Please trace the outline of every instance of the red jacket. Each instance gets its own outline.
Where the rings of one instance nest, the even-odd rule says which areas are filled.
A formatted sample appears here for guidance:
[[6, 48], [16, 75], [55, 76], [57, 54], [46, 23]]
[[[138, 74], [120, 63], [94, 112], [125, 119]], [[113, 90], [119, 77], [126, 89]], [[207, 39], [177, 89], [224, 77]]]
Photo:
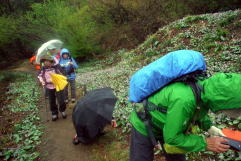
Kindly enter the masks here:
[[42, 67], [38, 64], [36, 64], [35, 60], [36, 62], [36, 56], [32, 56], [34, 57], [31, 57], [29, 61], [30, 61], [31, 64], [35, 65], [35, 69], [38, 70], [42, 69], [40, 68]]

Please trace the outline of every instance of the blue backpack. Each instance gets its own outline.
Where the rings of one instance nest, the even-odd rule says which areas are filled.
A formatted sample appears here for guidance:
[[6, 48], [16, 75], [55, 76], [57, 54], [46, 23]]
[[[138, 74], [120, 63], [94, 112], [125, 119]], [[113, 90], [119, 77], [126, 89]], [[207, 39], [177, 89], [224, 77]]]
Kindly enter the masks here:
[[129, 101], [136, 103], [141, 102], [149, 96], [159, 90], [163, 87], [174, 81], [181, 81], [191, 79], [197, 76], [195, 75], [201, 74], [206, 71], [206, 64], [203, 55], [199, 52], [191, 50], [176, 50], [178, 51], [171, 52], [160, 58], [136, 72], [131, 78], [130, 82], [129, 97]]

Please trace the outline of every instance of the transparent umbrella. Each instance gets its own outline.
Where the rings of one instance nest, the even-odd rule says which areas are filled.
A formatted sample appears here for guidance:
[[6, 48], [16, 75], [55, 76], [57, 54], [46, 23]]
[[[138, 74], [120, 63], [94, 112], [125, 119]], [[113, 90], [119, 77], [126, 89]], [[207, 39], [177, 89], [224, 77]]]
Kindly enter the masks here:
[[63, 44], [63, 42], [59, 40], [55, 39], [53, 40], [51, 40], [41, 45], [42, 46], [38, 49], [36, 57], [36, 63], [39, 64], [40, 64], [40, 60], [42, 56], [46, 55], [48, 53], [48, 49], [55, 48], [56, 50], [60, 50]]

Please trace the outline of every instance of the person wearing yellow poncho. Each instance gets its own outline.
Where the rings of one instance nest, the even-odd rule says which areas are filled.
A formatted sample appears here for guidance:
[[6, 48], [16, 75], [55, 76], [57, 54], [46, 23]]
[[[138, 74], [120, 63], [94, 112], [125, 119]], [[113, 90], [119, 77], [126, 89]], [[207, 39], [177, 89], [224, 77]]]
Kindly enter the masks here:
[[[148, 98], [148, 101], [158, 106], [167, 107], [167, 113], [163, 113], [156, 110], [150, 111], [151, 121], [153, 127], [152, 130], [156, 138], [163, 138], [164, 145], [167, 152], [166, 157], [167, 161], [180, 161], [185, 160], [185, 154], [178, 154], [176, 153], [195, 152], [206, 151], [206, 150], [220, 153], [228, 150], [230, 146], [223, 144], [227, 141], [220, 137], [210, 137], [200, 136], [190, 133], [185, 133], [196, 111], [196, 103], [194, 94], [190, 86], [180, 82], [176, 82], [167, 86]], [[210, 120], [207, 115], [207, 114], [210, 109], [214, 113], [221, 110], [230, 109], [241, 109], [241, 74], [229, 73], [231, 74], [219, 73], [197, 83], [204, 88], [201, 94], [201, 109], [196, 119], [200, 128], [210, 132], [215, 132], [219, 135], [223, 135], [217, 128], [213, 127]], [[130, 157], [130, 161], [153, 161], [153, 149], [154, 147], [151, 141], [144, 123], [138, 116], [134, 110], [131, 114], [130, 120], [133, 127], [131, 135]], [[174, 152], [168, 151], [170, 149], [174, 149]], [[174, 147], [176, 148], [169, 148]]]

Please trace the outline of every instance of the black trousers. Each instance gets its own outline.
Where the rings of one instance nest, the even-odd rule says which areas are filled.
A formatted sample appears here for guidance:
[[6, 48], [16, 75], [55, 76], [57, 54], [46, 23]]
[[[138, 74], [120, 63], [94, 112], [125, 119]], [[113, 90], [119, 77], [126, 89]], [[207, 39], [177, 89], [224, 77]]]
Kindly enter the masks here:
[[[154, 147], [149, 137], [145, 136], [140, 133], [133, 127], [131, 132], [131, 136], [130, 155], [130, 161], [153, 161], [154, 157]], [[166, 160], [169, 161], [186, 161], [185, 156], [184, 154], [165, 154]]]
[[64, 101], [64, 94], [63, 90], [58, 92], [57, 93], [55, 89], [50, 89], [46, 88], [46, 91], [48, 95], [49, 101], [50, 109], [52, 113], [52, 115], [57, 115], [58, 113], [58, 107], [56, 102], [56, 98], [57, 99], [59, 107], [59, 111], [62, 112], [64, 112], [66, 109], [66, 105]]

